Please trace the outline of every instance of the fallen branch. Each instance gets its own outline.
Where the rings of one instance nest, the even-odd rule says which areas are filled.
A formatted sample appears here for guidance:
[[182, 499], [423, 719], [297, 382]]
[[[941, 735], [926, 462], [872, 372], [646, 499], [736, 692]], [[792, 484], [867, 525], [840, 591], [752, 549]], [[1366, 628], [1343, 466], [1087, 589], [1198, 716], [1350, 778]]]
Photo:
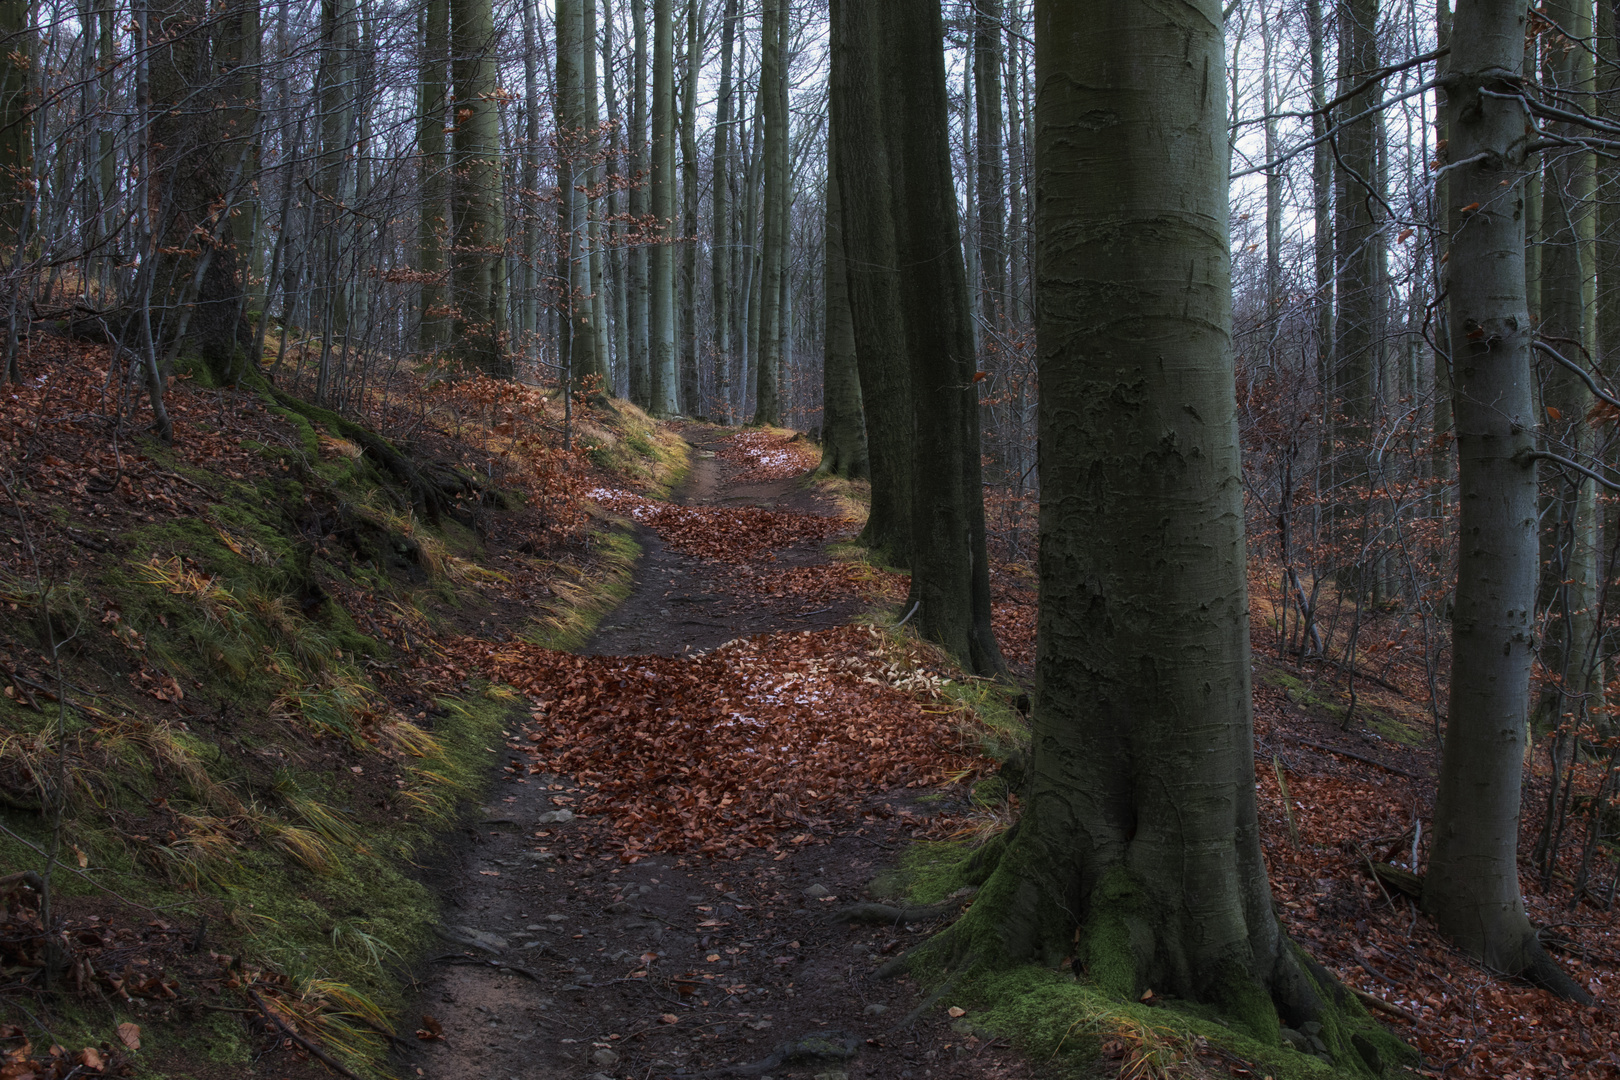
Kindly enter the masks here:
[[355, 1074], [347, 1069], [321, 1048], [292, 1029], [274, 1010], [270, 1009], [254, 990], [245, 988], [245, 992], [258, 1008], [263, 1015], [291, 1040], [334, 1072], [350, 1080], [361, 1080]]
[[1418, 1024], [1418, 1018], [1404, 1010], [1374, 995], [1353, 986], [1347, 986], [1353, 995], [1367, 1006], [1371, 1008], [1405, 1020], [1410, 1023]]

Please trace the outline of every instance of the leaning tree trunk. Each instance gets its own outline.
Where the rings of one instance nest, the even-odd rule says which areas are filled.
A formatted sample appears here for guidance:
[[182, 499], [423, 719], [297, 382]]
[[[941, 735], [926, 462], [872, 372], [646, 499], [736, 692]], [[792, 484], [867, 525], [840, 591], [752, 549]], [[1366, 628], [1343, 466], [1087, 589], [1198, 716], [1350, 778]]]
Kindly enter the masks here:
[[867, 437], [861, 399], [852, 316], [849, 303], [842, 229], [841, 204], [835, 160], [836, 144], [829, 138], [826, 196], [823, 394], [822, 451], [821, 473], [862, 479], [868, 475]]
[[901, 313], [899, 260], [892, 206], [886, 87], [880, 71], [886, 61], [879, 38], [878, 6], [851, 0], [831, 0], [830, 15], [829, 139], [836, 147], [830, 156], [838, 174], [846, 274], [863, 406], [866, 414], [872, 502], [861, 542], [898, 568], [912, 567], [912, 512], [913, 408]]
[[675, 138], [673, 29], [672, 0], [654, 0], [654, 39], [651, 154], [652, 214], [657, 235], [649, 256], [650, 276], [649, 331], [652, 409], [655, 415], [670, 416], [679, 412], [674, 311], [674, 253], [671, 245], [675, 212]]
[[888, 55], [891, 188], [899, 259], [901, 312], [910, 372], [914, 444], [912, 494], [913, 561], [910, 600], [918, 605], [918, 633], [943, 646], [975, 675], [993, 675], [1004, 668], [991, 625], [991, 602], [981, 476], [978, 381], [972, 327], [972, 302], [961, 253], [956, 194], [950, 163], [949, 108], [942, 43], [944, 34], [939, 5], [933, 0], [887, 0], [882, 43]]
[[1257, 826], [1243, 505], [1233, 373], [1221, 4], [1205, 0], [1169, 7], [1139, 0], [1094, 5], [1036, 0], [1037, 343], [1040, 379], [1041, 585], [1032, 767], [1023, 818], [967, 914], [923, 953], [958, 964], [999, 965], [1074, 956], [1074, 968], [1103, 990], [1133, 1002], [1145, 991], [1213, 1004], [1256, 1039], [1276, 1046], [1280, 1023], [1323, 1022], [1322, 1038], [1341, 1067], [1373, 1070], [1364, 1059], [1403, 1052], [1329, 976], [1281, 933], [1274, 911]]
[[1520, 103], [1526, 0], [1471, 0], [1455, 10], [1446, 101], [1450, 161], [1463, 164], [1449, 172], [1450, 200], [1448, 283], [1460, 497], [1458, 532], [1463, 538], [1454, 608], [1450, 709], [1422, 905], [1460, 947], [1492, 969], [1525, 976], [1569, 997], [1586, 997], [1565, 971], [1544, 953], [1525, 912], [1518, 881], [1518, 825], [1532, 655], [1538, 562], [1537, 508], [1530, 322], [1524, 274], [1524, 117]]

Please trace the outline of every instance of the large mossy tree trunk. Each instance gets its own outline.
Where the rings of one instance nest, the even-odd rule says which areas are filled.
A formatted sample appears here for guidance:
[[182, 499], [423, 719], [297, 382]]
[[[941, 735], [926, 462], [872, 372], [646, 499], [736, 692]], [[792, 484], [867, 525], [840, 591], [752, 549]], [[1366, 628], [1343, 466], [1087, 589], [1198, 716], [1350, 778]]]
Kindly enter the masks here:
[[910, 370], [905, 358], [896, 227], [892, 214], [890, 149], [887, 130], [889, 106], [878, 6], [851, 0], [831, 0], [830, 15], [829, 139], [837, 145], [831, 156], [838, 172], [848, 298], [852, 317], [861, 392], [866, 417], [871, 483], [871, 506], [861, 542], [901, 569], [912, 567], [912, 498], [913, 422]]
[[[856, 479], [868, 476], [868, 450], [857, 363], [853, 324], [849, 303], [842, 226], [842, 215], [836, 163], [829, 159], [826, 193], [825, 256], [825, 323], [823, 369], [822, 473]], [[836, 144], [828, 140], [829, 158], [836, 154]]]
[[1283, 935], [1274, 912], [1257, 825], [1243, 506], [1233, 373], [1221, 5], [1205, 0], [1169, 7], [1138, 0], [1099, 5], [1037, 0], [1035, 129], [1041, 534], [1037, 691], [1026, 809], [967, 914], [919, 955], [963, 967], [1074, 960], [1074, 969], [1101, 989], [1133, 1002], [1144, 990], [1217, 1006], [1249, 1035], [1275, 1046], [1281, 1027], [1316, 1020], [1338, 1065], [1370, 1072], [1369, 1060], [1404, 1052], [1330, 976]]
[[1524, 257], [1526, 156], [1522, 104], [1526, 0], [1472, 0], [1455, 10], [1445, 108], [1451, 162], [1466, 163], [1448, 173], [1451, 246], [1447, 280], [1459, 473], [1461, 549], [1453, 621], [1451, 702], [1422, 903], [1441, 929], [1469, 954], [1494, 970], [1525, 976], [1569, 997], [1585, 998], [1579, 987], [1542, 949], [1525, 912], [1518, 880], [1518, 829], [1538, 575], [1537, 491], [1530, 317], [1527, 309]]

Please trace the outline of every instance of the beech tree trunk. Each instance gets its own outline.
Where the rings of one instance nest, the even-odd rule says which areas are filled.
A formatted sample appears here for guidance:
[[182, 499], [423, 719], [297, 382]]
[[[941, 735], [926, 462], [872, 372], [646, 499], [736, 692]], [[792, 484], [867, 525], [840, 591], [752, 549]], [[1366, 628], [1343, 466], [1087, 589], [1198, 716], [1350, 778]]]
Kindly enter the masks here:
[[830, 0], [829, 139], [836, 145], [831, 157], [838, 174], [847, 286], [867, 429], [872, 503], [860, 541], [892, 565], [905, 570], [913, 565], [912, 495], [913, 423], [910, 368], [905, 356], [896, 225], [893, 216], [889, 129], [891, 107], [877, 6], [857, 0]]
[[764, 228], [759, 309], [759, 340], [756, 371], [754, 425], [780, 425], [781, 421], [779, 380], [782, 356], [782, 307], [781, 296], [786, 248], [784, 204], [787, 181], [786, 168], [787, 113], [781, 88], [785, 80], [783, 39], [788, 17], [784, 0], [765, 0], [762, 36], [762, 62], [759, 86], [764, 125], [761, 151], [764, 165], [764, 193], [762, 215]]
[[[1543, 543], [1548, 602], [1557, 616], [1543, 642], [1543, 662], [1560, 680], [1550, 700], [1554, 725], [1567, 713], [1585, 719], [1603, 705], [1603, 681], [1597, 640], [1601, 582], [1596, 485], [1588, 478], [1573, 474], [1558, 478]], [[1592, 152], [1561, 149], [1546, 153], [1541, 190], [1540, 335], [1567, 358], [1588, 367], [1596, 354], [1595, 192], [1596, 162]], [[1584, 383], [1564, 366], [1548, 361], [1542, 363], [1543, 437], [1550, 451], [1584, 462], [1596, 451], [1596, 432], [1585, 416], [1595, 401]], [[1593, 112], [1595, 67], [1592, 53], [1580, 45], [1568, 48], [1555, 36], [1546, 48], [1541, 82], [1561, 100]], [[1593, 0], [1550, 0], [1543, 6], [1548, 17], [1581, 42], [1592, 34]], [[1568, 125], [1550, 124], [1555, 133], [1578, 136]]]
[[583, 185], [587, 190], [579, 201], [585, 216], [587, 253], [586, 278], [589, 294], [590, 339], [592, 347], [587, 357], [589, 365], [578, 374], [595, 376], [601, 380], [601, 393], [611, 393], [607, 320], [607, 296], [601, 218], [593, 205], [602, 175], [597, 79], [596, 18], [596, 0], [581, 0], [582, 33], [579, 52], [582, 73], [579, 124], [582, 140]]
[[1040, 381], [1041, 585], [1031, 778], [1021, 822], [999, 856], [969, 912], [924, 952], [958, 964], [999, 965], [1074, 956], [1074, 969], [1106, 991], [1135, 1001], [1145, 989], [1217, 1006], [1251, 1037], [1276, 1046], [1280, 1027], [1317, 1020], [1338, 1066], [1372, 1072], [1368, 1059], [1412, 1056], [1367, 1018], [1356, 1001], [1280, 932], [1268, 884], [1256, 816], [1244, 530], [1231, 339], [1222, 17], [1218, 0], [1199, 0], [1171, 7], [1135, 0], [1092, 5], [1036, 0], [1036, 326]]
[[652, 214], [657, 232], [649, 257], [650, 281], [649, 324], [652, 412], [661, 417], [679, 413], [674, 305], [674, 253], [671, 243], [675, 235], [675, 134], [672, 0], [654, 0], [654, 39], [651, 159]]
[[731, 166], [734, 44], [739, 0], [725, 0], [721, 47], [721, 73], [716, 110], [713, 153], [711, 231], [711, 276], [716, 389], [716, 401], [722, 412], [728, 414], [731, 395], [730, 377], [733, 349], [730, 269], [733, 259], [733, 233], [728, 197], [731, 180]]
[[[634, 46], [630, 129], [627, 138], [632, 173], [638, 178], [629, 191], [629, 211], [640, 229], [650, 210], [649, 179], [650, 161], [647, 140], [647, 103], [648, 57], [645, 0], [631, 0]], [[650, 252], [643, 234], [629, 251], [629, 293], [627, 318], [629, 335], [629, 395], [633, 404], [650, 411], [653, 407], [651, 364], [650, 312]]]
[[454, 350], [465, 363], [493, 377], [511, 378], [511, 358], [507, 348], [507, 287], [500, 128], [496, 102], [497, 66], [493, 57], [495, 29], [491, 0], [451, 0], [452, 71], [457, 115], [452, 143], [454, 159], [453, 220], [455, 247], [452, 262], [452, 281], [456, 308]]
[[1455, 597], [1450, 707], [1422, 905], [1461, 948], [1492, 969], [1532, 979], [1566, 996], [1584, 999], [1584, 993], [1542, 949], [1524, 910], [1518, 879], [1517, 840], [1538, 568], [1537, 493], [1531, 365], [1531, 330], [1524, 275], [1524, 118], [1519, 102], [1526, 23], [1526, 0], [1471, 0], [1455, 10], [1445, 105], [1451, 162], [1472, 162], [1450, 172], [1448, 282], [1460, 496], [1458, 531], [1463, 538]]
[[949, 112], [940, 6], [933, 0], [889, 0], [884, 6], [884, 46], [891, 75], [890, 146], [892, 209], [896, 227], [905, 354], [910, 367], [914, 446], [912, 493], [913, 558], [910, 601], [918, 605], [918, 633], [944, 647], [974, 674], [993, 675], [1005, 669], [991, 626], [991, 605], [982, 490], [979, 390], [972, 327], [973, 304], [962, 257], [956, 195], [950, 164]]
[[1003, 166], [1002, 115], [1002, 0], [977, 0], [973, 54], [973, 92], [976, 106], [978, 263], [981, 277], [982, 316], [990, 327], [1001, 329], [1009, 309], [1006, 248], [1006, 171]]
[[699, 376], [697, 309], [698, 223], [699, 189], [696, 132], [696, 102], [701, 59], [701, 28], [707, 6], [699, 0], [689, 0], [686, 5], [685, 48], [680, 126], [683, 218], [681, 253], [680, 397], [682, 410], [691, 416], [703, 413]]
[[418, 346], [421, 351], [432, 356], [448, 338], [449, 324], [445, 285], [448, 275], [445, 259], [447, 180], [445, 124], [449, 38], [449, 0], [427, 0], [424, 11], [419, 86], [418, 150], [420, 158], [421, 207], [418, 228], [418, 269], [421, 274]]
[[823, 370], [822, 473], [853, 478], [865, 478], [868, 474], [867, 436], [863, 414], [853, 324], [849, 302], [842, 229], [842, 215], [836, 164], [832, 159], [837, 145], [829, 138], [826, 200], [825, 251], [825, 333]]

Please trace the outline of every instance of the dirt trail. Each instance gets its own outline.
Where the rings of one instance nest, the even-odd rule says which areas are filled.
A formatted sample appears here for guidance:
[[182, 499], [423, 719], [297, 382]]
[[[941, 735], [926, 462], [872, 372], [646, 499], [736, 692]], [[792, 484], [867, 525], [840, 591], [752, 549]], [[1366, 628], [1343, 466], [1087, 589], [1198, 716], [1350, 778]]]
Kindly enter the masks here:
[[[856, 927], [827, 919], [828, 910], [862, 897], [868, 881], [896, 859], [916, 821], [948, 805], [917, 803], [918, 791], [867, 792], [861, 828], [811, 830], [775, 854], [757, 848], [735, 858], [656, 854], [629, 866], [614, 856], [585, 852], [611, 831], [599, 818], [568, 818], [585, 794], [571, 777], [538, 775], [500, 781], [456, 857], [447, 867], [444, 946], [423, 976], [417, 1013], [426, 1032], [443, 1031], [404, 1050], [404, 1073], [440, 1080], [591, 1080], [719, 1075], [786, 1078], [915, 1078], [1022, 1077], [1033, 1074], [1004, 1047], [957, 1032], [939, 1008], [903, 1029], [899, 1025], [919, 1002], [910, 982], [872, 980], [877, 965], [933, 928]], [[600, 655], [675, 655], [708, 649], [740, 635], [839, 626], [861, 607], [856, 599], [807, 602], [791, 595], [761, 598], [732, 567], [672, 551], [648, 531], [633, 593], [582, 652]], [[694, 427], [695, 468], [675, 500], [692, 505], [747, 505], [808, 514], [831, 512], [798, 479], [738, 484], [736, 466], [713, 455], [728, 434]], [[826, 560], [817, 543], [777, 551], [778, 566], [803, 566]]]

